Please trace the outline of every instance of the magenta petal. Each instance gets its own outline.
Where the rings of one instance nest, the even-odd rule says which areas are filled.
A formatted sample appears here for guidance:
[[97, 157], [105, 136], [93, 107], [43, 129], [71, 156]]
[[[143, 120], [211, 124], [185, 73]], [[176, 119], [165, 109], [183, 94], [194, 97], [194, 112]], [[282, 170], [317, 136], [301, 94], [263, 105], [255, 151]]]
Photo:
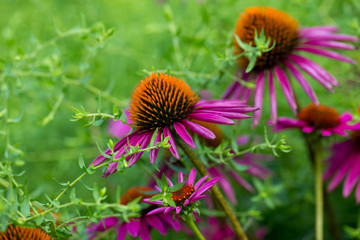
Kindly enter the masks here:
[[331, 51], [312, 47], [296, 47], [295, 50], [308, 52], [311, 53], [318, 55], [323, 56], [340, 61], [347, 62], [353, 64], [357, 64], [355, 63], [357, 62], [352, 59], [342, 55], [336, 52]]
[[182, 183], [184, 181], [183, 177], [183, 173], [181, 172], [179, 172], [178, 175], [178, 183]]
[[126, 227], [126, 223], [124, 223], [120, 225], [117, 229], [117, 240], [121, 240], [125, 239], [126, 234], [127, 232]]
[[181, 212], [182, 208], [183, 207], [179, 206], [177, 207], [176, 208], [176, 214], [179, 214]]
[[292, 89], [290, 85], [287, 77], [285, 73], [280, 67], [276, 66], [275, 67], [275, 74], [277, 77], [279, 81], [280, 85], [289, 104], [294, 114], [297, 115], [297, 107], [294, 95]]
[[331, 48], [338, 49], [353, 50], [356, 48], [352, 45], [340, 42], [334, 41], [315, 40], [310, 40], [305, 42], [304, 41], [304, 45], [317, 46]]
[[169, 208], [172, 208], [170, 207], [158, 207], [160, 208], [155, 208], [157, 209], [152, 210], [145, 215], [154, 215], [152, 214], [162, 213]]
[[[144, 135], [144, 136], [142, 140], [141, 141], [140, 145], [140, 149], [142, 149], [146, 148], [149, 144], [150, 143], [153, 132], [151, 131]], [[140, 152], [132, 155], [129, 161], [128, 167], [129, 165], [129, 167], [136, 163], [139, 158], [140, 158], [143, 153], [144, 152]]]
[[205, 192], [209, 190], [219, 179], [217, 176], [216, 178], [214, 178], [210, 180], [201, 186], [196, 192], [196, 196], [193, 197], [195, 197], [201, 195]]
[[359, 39], [355, 36], [343, 34], [339, 34], [326, 31], [322, 31], [318, 30], [320, 31], [315, 31], [301, 32], [300, 35], [301, 38], [305, 38], [311, 40], [327, 40], [344, 41], [348, 41], [357, 42], [358, 40]]
[[270, 98], [271, 112], [271, 122], [272, 124], [276, 123], [277, 119], [277, 107], [276, 96], [275, 87], [273, 79], [273, 75], [271, 70], [269, 70], [268, 73], [269, 94]]
[[344, 197], [348, 197], [350, 194], [357, 181], [359, 180], [360, 170], [360, 154], [358, 153], [353, 153], [350, 160], [349, 158], [347, 161], [352, 161], [353, 163], [348, 175], [345, 180], [343, 189], [343, 193]]
[[254, 106], [260, 108], [260, 110], [255, 112], [254, 111], [253, 123], [253, 127], [258, 125], [260, 121], [261, 114], [261, 110], [263, 99], [264, 81], [264, 77], [265, 73], [264, 71], [260, 72], [260, 73], [257, 78], [255, 91], [254, 96]]
[[177, 232], [180, 230], [181, 226], [180, 222], [176, 219], [178, 218], [173, 219], [173, 217], [169, 215], [160, 214], [159, 216], [163, 222], [170, 226], [171, 227]]
[[315, 93], [308, 82], [307, 81], [299, 71], [289, 62], [285, 60], [283, 61], [286, 67], [290, 70], [304, 90], [311, 100], [317, 105], [319, 104], [319, 102]]
[[338, 31], [339, 28], [335, 26], [331, 25], [326, 25], [328, 26], [320, 26], [308, 27], [304, 27], [300, 29], [300, 32], [302, 33], [311, 32], [309, 33], [316, 31], [314, 32], [321, 31], [325, 31], [334, 32]]
[[[156, 158], [158, 154], [159, 149], [157, 148], [158, 149], [154, 149], [150, 150], [150, 163], [153, 164], [155, 163]], [[160, 129], [159, 129], [156, 137], [154, 143], [154, 145], [155, 147], [157, 143], [161, 141], [161, 135], [162, 133]]]
[[191, 201], [192, 203], [198, 201], [199, 200], [208, 197], [205, 195], [199, 195], [201, 196], [196, 196], [191, 199]]
[[274, 131], [277, 131], [290, 128], [302, 128], [306, 126], [306, 123], [300, 120], [284, 117], [280, 117], [277, 122], [274, 126]]
[[250, 192], [254, 192], [255, 191], [253, 187], [244, 179], [233, 171], [229, 171], [229, 175], [239, 184], [243, 187]]
[[143, 240], [151, 240], [150, 234], [148, 228], [148, 227], [144, 220], [142, 221], [141, 222], [139, 234], [140, 239]]
[[333, 92], [333, 90], [331, 84], [336, 85], [338, 85], [337, 80], [332, 76], [324, 69], [314, 62], [308, 59], [298, 55], [289, 54], [289, 56], [288, 57], [302, 69], [315, 79], [321, 84], [328, 90], [332, 92]]
[[203, 177], [197, 181], [194, 187], [195, 190], [199, 190], [197, 189], [205, 182], [208, 177], [208, 175], [207, 175]]
[[356, 197], [356, 201], [359, 205], [360, 201], [360, 184], [358, 184], [356, 190], [355, 195]]
[[185, 128], [181, 123], [177, 122], [175, 122], [173, 126], [178, 134], [184, 141], [186, 143], [193, 148], [197, 148], [196, 147], [192, 138], [188, 133]]
[[188, 177], [187, 184], [191, 185], [192, 187], [194, 184], [194, 183], [196, 176], [196, 171], [194, 167], [190, 172]]
[[169, 137], [169, 141], [170, 145], [171, 145], [169, 149], [173, 156], [177, 159], [179, 159], [179, 155], [177, 150], [175, 142], [168, 127], [165, 127], [164, 130], [164, 135], [165, 137]]
[[166, 207], [165, 211], [164, 209], [164, 214], [166, 214], [175, 209], [175, 207]]
[[188, 115], [189, 118], [201, 121], [213, 123], [219, 124], [230, 125], [236, 124], [230, 119], [226, 118], [219, 115], [204, 113], [199, 113], [193, 112], [193, 113]]
[[236, 81], [228, 87], [222, 97], [224, 99], [230, 98], [230, 97], [236, 89], [240, 87], [240, 83], [237, 81]]
[[181, 122], [188, 128], [192, 131], [205, 138], [210, 139], [215, 139], [216, 137], [214, 133], [208, 129], [196, 123], [190, 121], [184, 120]]
[[158, 216], [156, 215], [149, 215], [151, 216], [146, 216], [145, 219], [148, 224], [152, 227], [156, 229], [163, 235], [167, 234], [166, 233], [166, 230], [162, 222]]
[[137, 218], [137, 220], [130, 220], [130, 222], [126, 223], [127, 232], [132, 236], [135, 237], [137, 237], [139, 232], [140, 226], [140, 222]]

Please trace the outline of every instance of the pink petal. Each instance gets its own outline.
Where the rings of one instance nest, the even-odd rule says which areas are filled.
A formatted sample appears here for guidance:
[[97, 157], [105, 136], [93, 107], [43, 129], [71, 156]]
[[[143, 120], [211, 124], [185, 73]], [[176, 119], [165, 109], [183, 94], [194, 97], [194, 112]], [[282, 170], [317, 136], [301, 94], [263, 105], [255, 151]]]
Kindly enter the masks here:
[[173, 156], [177, 159], [179, 159], [179, 157], [175, 142], [168, 127], [165, 127], [163, 132], [165, 137], [169, 137], [169, 141], [170, 145], [171, 145], [169, 149]]
[[[261, 108], [262, 106], [263, 99], [264, 81], [264, 76], [265, 72], [263, 70], [258, 76], [257, 78], [255, 91], [254, 98], [254, 103], [255, 107]], [[260, 121], [261, 114], [261, 110], [254, 112], [253, 125], [253, 127], [258, 125]]]
[[273, 79], [273, 75], [271, 70], [269, 70], [268, 73], [269, 94], [270, 98], [271, 112], [271, 120], [272, 124], [276, 123], [277, 119], [277, 107], [276, 96], [275, 87]]
[[176, 121], [173, 125], [175, 129], [178, 134], [184, 141], [186, 143], [193, 148], [197, 148], [196, 147], [192, 138], [188, 133], [185, 128], [181, 123], [177, 122]]
[[335, 52], [321, 49], [316, 48], [312, 47], [296, 47], [295, 50], [308, 52], [311, 53], [318, 55], [323, 56], [340, 61], [347, 62], [353, 64], [357, 64], [355, 63], [357, 62], [352, 59]]
[[216, 137], [214, 133], [208, 129], [196, 123], [190, 121], [184, 120], [183, 119], [182, 124], [183, 124], [192, 131], [205, 138], [210, 139], [215, 139]]
[[276, 66], [275, 67], [275, 74], [277, 77], [279, 81], [280, 85], [289, 104], [294, 114], [297, 115], [297, 107], [293, 92], [288, 80], [288, 79], [285, 73], [280, 67]]

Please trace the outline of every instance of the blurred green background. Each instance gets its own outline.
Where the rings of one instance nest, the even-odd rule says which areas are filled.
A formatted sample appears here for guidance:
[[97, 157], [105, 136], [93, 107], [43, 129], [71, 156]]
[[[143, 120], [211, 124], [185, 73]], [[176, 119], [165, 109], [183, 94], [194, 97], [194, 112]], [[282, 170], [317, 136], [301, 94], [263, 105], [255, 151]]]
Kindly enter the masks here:
[[[213, 96], [219, 98], [232, 80], [236, 65], [219, 61], [226, 52], [231, 52], [231, 40], [236, 20], [246, 7], [257, 5], [274, 7], [287, 12], [300, 22], [301, 26], [338, 25], [343, 33], [360, 36], [360, 3], [356, 0], [317, 0], [237, 1], [233, 0], [191, 1], [180, 0], [176, 1], [90, 0], [55, 1], [47, 0], [0, 0], [0, 64], [2, 91], [1, 101], [4, 101], [4, 94], [9, 94], [8, 113], [11, 118], [21, 117], [19, 122], [10, 125], [10, 140], [13, 145], [17, 144], [24, 154], [18, 157], [16, 171], [26, 170], [21, 179], [27, 182], [32, 198], [44, 200], [44, 194], [54, 198], [61, 188], [54, 178], [62, 182], [70, 181], [82, 173], [78, 166], [78, 158], [81, 153], [88, 164], [99, 154], [96, 143], [104, 148], [109, 138], [107, 123], [97, 126], [84, 127], [86, 121], [70, 122], [73, 114], [72, 107], [79, 108], [83, 106], [88, 112], [96, 112], [98, 108], [98, 94], [101, 89], [101, 111], [111, 113], [114, 104], [125, 109], [134, 88], [148, 71], [167, 70], [183, 79], [197, 91], [206, 87], [213, 91]], [[259, 207], [263, 214], [257, 225], [267, 227], [268, 234], [265, 239], [313, 239], [314, 200], [313, 191], [313, 176], [300, 133], [287, 131], [286, 136], [293, 150], [290, 154], [283, 154], [268, 166], [275, 172], [270, 184], [282, 186], [282, 191], [275, 196], [279, 201], [275, 208]], [[339, 79], [340, 85], [332, 95], [312, 79], [308, 78], [322, 103], [336, 107], [340, 111], [353, 111], [359, 104], [360, 71], [358, 67], [318, 57], [312, 58]], [[100, 186], [107, 186], [110, 199], [118, 184], [124, 191], [133, 185], [145, 185], [149, 177], [141, 166], [135, 166], [124, 173], [117, 173], [103, 180], [101, 171], [85, 178], [85, 182], [90, 185], [96, 182]], [[343, 239], [351, 239], [343, 230], [346, 225], [356, 228], [359, 210], [352, 193], [350, 198], [343, 200], [340, 187], [330, 197]], [[239, 188], [237, 194], [239, 203], [236, 209], [243, 211], [252, 206], [252, 195]], [[254, 131], [249, 128], [251, 121], [243, 121], [240, 126], [240, 133], [263, 135], [263, 128], [260, 124]], [[279, 115], [291, 117], [291, 111], [278, 88]], [[311, 102], [295, 82], [296, 92], [302, 105]], [[265, 100], [262, 123], [269, 119], [269, 103]], [[360, 62], [359, 48], [355, 51], [347, 51], [346, 55]], [[4, 152], [6, 138], [3, 131], [0, 137], [0, 153]], [[80, 183], [77, 188], [84, 198], [90, 195]], [[237, 126], [223, 128], [230, 137]], [[148, 159], [144, 158], [141, 165], [148, 164]], [[180, 234], [176, 236], [180, 239], [188, 236]], [[2, 120], [1, 130], [6, 126]], [[327, 225], [327, 239], [330, 239]]]

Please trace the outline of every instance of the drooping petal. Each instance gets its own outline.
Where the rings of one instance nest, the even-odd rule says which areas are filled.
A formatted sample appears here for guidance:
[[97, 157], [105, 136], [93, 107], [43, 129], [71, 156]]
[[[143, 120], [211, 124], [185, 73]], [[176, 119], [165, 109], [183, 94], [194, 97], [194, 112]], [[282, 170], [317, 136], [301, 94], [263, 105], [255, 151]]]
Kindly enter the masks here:
[[233, 96], [234, 91], [240, 87], [240, 83], [237, 81], [236, 81], [228, 87], [224, 93], [222, 97], [223, 99], [227, 99], [231, 97], [232, 94]]
[[332, 76], [328, 73], [324, 69], [314, 62], [308, 59], [298, 55], [289, 54], [288, 57], [303, 70], [306, 72], [315, 79], [328, 90], [332, 92], [333, 92], [333, 90], [331, 84], [337, 86], [338, 84], [337, 80]]
[[331, 25], [327, 25], [325, 26], [320, 26], [308, 27], [304, 27], [300, 28], [300, 32], [311, 32], [322, 31], [335, 32], [339, 30], [339, 28], [335, 26]]
[[126, 222], [126, 227], [127, 231], [131, 236], [136, 237], [137, 237], [139, 232], [140, 226], [140, 221], [138, 219], [136, 220], [131, 219], [127, 224]]
[[194, 111], [194, 112], [188, 115], [189, 118], [201, 121], [213, 123], [227, 125], [232, 125], [236, 123], [230, 119], [226, 118], [219, 115], [206, 113], [198, 113]]
[[272, 124], [276, 123], [277, 119], [277, 108], [276, 95], [275, 86], [274, 84], [272, 70], [270, 70], [268, 71], [268, 75], [269, 93], [270, 100], [271, 112], [271, 122]]
[[[153, 164], [155, 163], [156, 158], [158, 154], [159, 149], [158, 148], [150, 150], [150, 163]], [[162, 132], [161, 129], [159, 129], [156, 137], [154, 142], [154, 146], [156, 146], [157, 143], [161, 141], [161, 136]]]
[[275, 71], [275, 74], [277, 77], [279, 81], [281, 87], [288, 102], [290, 107], [295, 115], [297, 115], [297, 107], [294, 95], [292, 89], [290, 85], [287, 77], [285, 73], [280, 67], [276, 66], [274, 67]]
[[296, 47], [295, 50], [308, 52], [311, 53], [318, 55], [323, 56], [340, 61], [345, 62], [351, 63], [352, 64], [356, 64], [356, 61], [348, 57], [342, 55], [336, 52], [331, 51], [312, 47]]
[[305, 38], [311, 40], [329, 40], [342, 41], [346, 41], [357, 42], [358, 40], [359, 39], [355, 36], [343, 34], [333, 33], [334, 32], [324, 31], [319, 30], [317, 31], [304, 31], [300, 33], [300, 37], [303, 38]]
[[[140, 149], [144, 149], [145, 148], [149, 145], [151, 138], [153, 134], [152, 130], [151, 132], [150, 130], [144, 137], [141, 142], [140, 145]], [[140, 158], [143, 153], [144, 152], [140, 152], [133, 154], [130, 159], [128, 165], [129, 167], [136, 163], [139, 158]]]
[[[163, 223], [158, 216], [158, 215], [150, 215], [145, 217], [145, 221], [152, 227], [156, 229], [163, 235], [167, 234], [166, 233], [166, 231], [165, 227]], [[160, 215], [162, 214], [158, 214]]]
[[350, 169], [349, 173], [344, 181], [343, 194], [344, 197], [348, 197], [356, 183], [358, 182], [360, 174], [360, 153], [354, 152], [352, 156], [350, 157], [353, 159], [347, 159], [347, 161], [352, 161], [353, 164], [352, 169]]
[[141, 240], [151, 240], [150, 234], [148, 228], [148, 227], [144, 220], [142, 221], [141, 222], [140, 227], [139, 236]]
[[174, 218], [173, 217], [169, 215], [160, 214], [159, 217], [162, 221], [171, 227], [177, 232], [180, 230], [181, 226], [181, 225], [177, 218], [172, 219]]
[[252, 193], [255, 191], [253, 187], [244, 179], [239, 175], [233, 171], [229, 171], [229, 175], [239, 184], [247, 190]]
[[124, 240], [127, 232], [126, 227], [126, 223], [124, 223], [120, 225], [117, 229], [117, 240]]
[[340, 42], [335, 41], [317, 40], [310, 40], [305, 42], [304, 41], [304, 46], [315, 46], [331, 48], [338, 49], [350, 50], [354, 50], [356, 48], [352, 45]]
[[196, 147], [192, 138], [186, 130], [184, 126], [184, 125], [179, 122], [175, 122], [173, 125], [175, 129], [178, 134], [184, 141], [186, 143], [193, 148], [197, 148]]
[[290, 128], [302, 128], [306, 126], [306, 122], [300, 120], [284, 117], [280, 117], [277, 122], [274, 126], [274, 131], [277, 131]]
[[175, 142], [168, 127], [165, 127], [163, 132], [165, 137], [169, 137], [169, 141], [170, 145], [171, 145], [169, 149], [173, 156], [177, 159], [179, 159], [179, 155], [177, 150]]
[[264, 83], [264, 79], [265, 73], [263, 70], [258, 76], [256, 82], [256, 86], [254, 96], [254, 103], [255, 107], [261, 109], [255, 112], [254, 111], [253, 123], [253, 127], [259, 124], [261, 115], [261, 111], [263, 99]]
[[205, 138], [210, 139], [215, 139], [216, 137], [214, 133], [208, 129], [198, 124], [187, 120], [182, 120], [184, 121], [181, 121], [184, 125], [192, 131]]
[[311, 100], [317, 105], [319, 104], [319, 102], [315, 93], [310, 85], [300, 72], [289, 62], [285, 60], [283, 61], [286, 67], [290, 70], [304, 90]]
[[153, 210], [152, 210], [145, 215], [151, 215], [159, 213], [161, 213], [166, 212], [164, 211], [170, 208], [173, 208], [171, 207], [165, 206], [167, 207], [160, 207]]

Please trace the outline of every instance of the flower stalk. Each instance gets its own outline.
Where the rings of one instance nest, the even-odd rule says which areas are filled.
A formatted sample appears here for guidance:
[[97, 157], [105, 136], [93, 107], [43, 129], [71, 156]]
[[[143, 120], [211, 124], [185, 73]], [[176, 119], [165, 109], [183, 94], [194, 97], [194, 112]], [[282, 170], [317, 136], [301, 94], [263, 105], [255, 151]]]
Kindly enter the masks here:
[[199, 230], [194, 222], [192, 218], [192, 216], [188, 216], [186, 220], [186, 222], [189, 227], [195, 235], [199, 240], [205, 240], [205, 238]]
[[[218, 185], [214, 185], [212, 188], [212, 192], [216, 200], [224, 211], [226, 215], [230, 221], [236, 234], [240, 240], [246, 240], [248, 239], [246, 235], [243, 230], [241, 225], [237, 219], [233, 211], [225, 199], [223, 195], [217, 186]], [[206, 175], [210, 175], [205, 167], [192, 149], [181, 139], [178, 136], [174, 137], [174, 138], [176, 142], [181, 148], [188, 157], [198, 171], [204, 176]]]
[[315, 171], [315, 184], [316, 214], [315, 218], [316, 226], [315, 225], [316, 232], [315, 230], [316, 236], [316, 240], [323, 240], [323, 207], [324, 203], [323, 198], [323, 191], [322, 170], [322, 153], [321, 142], [319, 141], [314, 150], [315, 150], [314, 155], [315, 165], [314, 163]]

